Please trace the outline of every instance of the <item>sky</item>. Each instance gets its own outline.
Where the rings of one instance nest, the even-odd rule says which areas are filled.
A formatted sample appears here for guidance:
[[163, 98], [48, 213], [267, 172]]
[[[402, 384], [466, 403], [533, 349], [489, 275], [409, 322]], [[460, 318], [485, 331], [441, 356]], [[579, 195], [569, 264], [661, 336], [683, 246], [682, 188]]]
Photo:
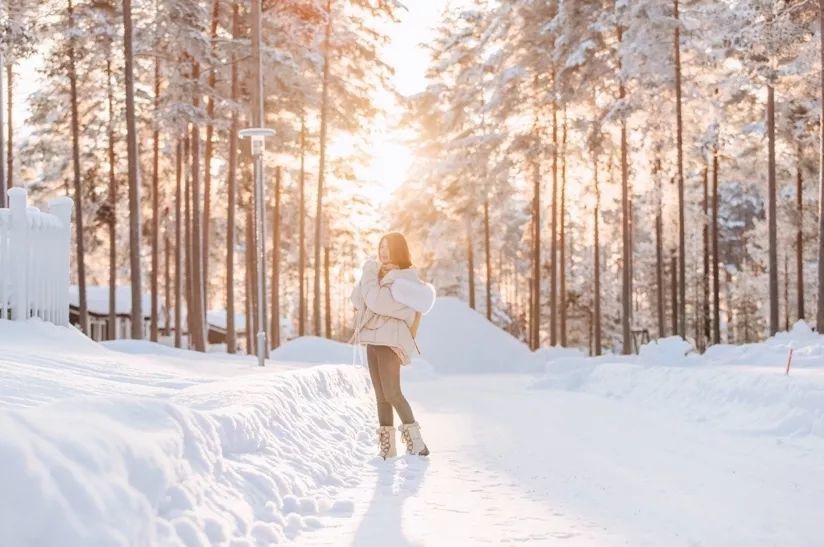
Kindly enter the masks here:
[[[407, 9], [399, 12], [399, 22], [388, 24], [385, 30], [392, 40], [384, 52], [384, 59], [395, 68], [393, 84], [401, 94], [407, 96], [423, 91], [426, 86], [425, 73], [429, 60], [428, 52], [421, 46], [431, 40], [443, 10], [450, 4], [454, 4], [456, 0], [405, 0]], [[357, 174], [362, 178], [378, 182], [379, 195], [374, 196], [377, 203], [385, 202], [396, 187], [404, 181], [414, 159], [412, 153], [403, 142], [408, 135], [408, 131], [395, 126], [391, 119], [376, 121], [376, 126], [372, 128], [374, 157], [372, 162]], [[15, 66], [14, 95], [14, 124], [17, 135], [22, 135], [25, 129], [25, 120], [28, 116], [28, 97], [40, 85], [37, 73], [39, 57], [34, 57]]]
[[[443, 11], [447, 7], [448, 0], [419, 0], [414, 2], [406, 1], [408, 9], [400, 11], [400, 22], [388, 25], [387, 31], [392, 40], [383, 53], [385, 61], [395, 68], [393, 83], [398, 92], [405, 96], [413, 95], [424, 90], [426, 86], [425, 74], [429, 61], [429, 54], [422, 45], [431, 41], [434, 36], [434, 30]], [[371, 148], [374, 152], [373, 161], [359, 175], [379, 183], [380, 195], [374, 196], [376, 202], [380, 204], [388, 200], [392, 192], [405, 180], [414, 160], [413, 154], [403, 142], [408, 135], [404, 128], [393, 126], [393, 120], [381, 120], [383, 127], [374, 128], [373, 140], [375, 145]]]

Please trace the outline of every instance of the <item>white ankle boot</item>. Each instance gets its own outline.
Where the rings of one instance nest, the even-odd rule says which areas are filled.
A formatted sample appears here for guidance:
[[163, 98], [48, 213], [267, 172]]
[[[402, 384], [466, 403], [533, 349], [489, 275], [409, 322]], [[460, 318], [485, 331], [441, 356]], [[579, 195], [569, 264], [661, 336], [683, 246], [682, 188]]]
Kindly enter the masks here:
[[393, 426], [381, 426], [377, 429], [379, 444], [379, 457], [385, 459], [397, 456], [396, 439], [395, 430]]
[[409, 424], [403, 424], [397, 428], [401, 431], [401, 434], [402, 439], [406, 445], [407, 450], [407, 454], [414, 455], [427, 456], [429, 455], [429, 451], [422, 438], [420, 430], [420, 425], [416, 422]]

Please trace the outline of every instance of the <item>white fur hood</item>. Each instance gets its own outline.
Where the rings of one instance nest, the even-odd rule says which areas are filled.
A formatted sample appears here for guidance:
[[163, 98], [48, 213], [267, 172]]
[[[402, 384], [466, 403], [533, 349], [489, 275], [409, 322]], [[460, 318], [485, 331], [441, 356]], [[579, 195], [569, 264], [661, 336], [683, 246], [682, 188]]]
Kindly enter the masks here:
[[436, 291], [433, 285], [424, 282], [419, 279], [417, 275], [417, 271], [413, 268], [401, 270], [393, 270], [387, 273], [381, 282], [382, 286], [389, 286], [393, 299], [425, 315], [432, 309], [436, 299]]

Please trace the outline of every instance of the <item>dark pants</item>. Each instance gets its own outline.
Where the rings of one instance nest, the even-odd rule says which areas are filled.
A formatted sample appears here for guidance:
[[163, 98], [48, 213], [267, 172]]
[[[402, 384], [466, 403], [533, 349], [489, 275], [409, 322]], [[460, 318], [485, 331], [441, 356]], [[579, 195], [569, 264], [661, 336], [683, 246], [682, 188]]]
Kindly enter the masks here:
[[370, 374], [376, 397], [379, 422], [380, 426], [393, 426], [393, 406], [404, 424], [412, 424], [415, 420], [410, 405], [402, 393], [400, 385], [400, 360], [394, 350], [387, 346], [375, 345], [367, 345], [367, 358]]

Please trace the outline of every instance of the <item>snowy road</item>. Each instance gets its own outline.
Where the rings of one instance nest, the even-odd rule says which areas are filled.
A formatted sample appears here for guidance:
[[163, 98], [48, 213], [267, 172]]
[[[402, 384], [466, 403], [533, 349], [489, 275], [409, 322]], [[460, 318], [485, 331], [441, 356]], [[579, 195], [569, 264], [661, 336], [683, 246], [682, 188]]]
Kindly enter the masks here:
[[360, 485], [339, 495], [355, 501], [352, 518], [326, 517], [320, 530], [299, 535], [296, 544], [369, 546], [517, 544], [538, 545], [792, 545], [805, 546], [824, 545], [819, 525], [824, 515], [824, 470], [818, 441], [795, 442], [767, 437], [726, 432], [710, 424], [690, 422], [686, 418], [636, 406], [628, 402], [579, 393], [526, 389], [532, 380], [525, 376], [454, 376], [408, 383], [407, 390], [434, 455], [427, 460], [403, 457], [391, 462], [364, 464]]

